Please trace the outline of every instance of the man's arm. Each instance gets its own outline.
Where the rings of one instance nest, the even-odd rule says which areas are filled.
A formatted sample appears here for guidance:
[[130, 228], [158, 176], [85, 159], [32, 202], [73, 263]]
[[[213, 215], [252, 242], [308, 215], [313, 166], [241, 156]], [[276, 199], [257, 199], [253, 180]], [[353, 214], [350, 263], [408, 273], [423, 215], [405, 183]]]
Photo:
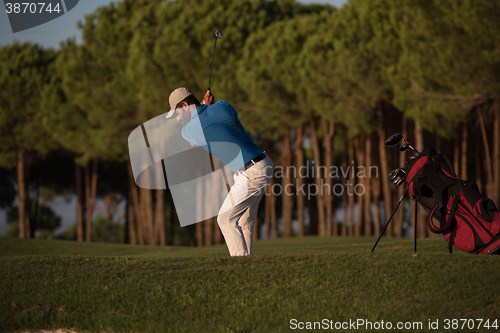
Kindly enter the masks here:
[[203, 99], [202, 104], [209, 105], [211, 105], [215, 103], [215, 99], [210, 90], [207, 90], [207, 91]]

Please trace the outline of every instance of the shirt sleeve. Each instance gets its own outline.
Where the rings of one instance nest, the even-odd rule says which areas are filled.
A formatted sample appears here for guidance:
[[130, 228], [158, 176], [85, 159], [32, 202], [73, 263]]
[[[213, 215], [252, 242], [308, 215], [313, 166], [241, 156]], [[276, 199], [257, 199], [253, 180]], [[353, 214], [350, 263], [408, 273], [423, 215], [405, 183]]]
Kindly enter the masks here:
[[182, 136], [191, 146], [195, 146], [194, 142], [194, 138], [193, 137], [189, 135], [188, 125], [186, 125], [182, 128], [181, 132]]

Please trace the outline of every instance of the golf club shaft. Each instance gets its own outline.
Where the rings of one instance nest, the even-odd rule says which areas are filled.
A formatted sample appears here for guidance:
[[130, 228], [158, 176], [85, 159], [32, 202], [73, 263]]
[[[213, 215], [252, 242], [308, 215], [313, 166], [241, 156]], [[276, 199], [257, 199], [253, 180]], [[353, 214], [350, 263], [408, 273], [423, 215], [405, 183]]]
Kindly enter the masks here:
[[211, 68], [210, 79], [208, 89], [210, 92], [211, 88], [212, 75], [213, 73], [214, 63], [216, 48], [217, 41], [217, 37], [216, 36], [215, 41], [213, 55], [212, 65]]
[[381, 238], [388, 226], [390, 222], [395, 214], [397, 210], [404, 198], [408, 190], [406, 188], [405, 190], [392, 214], [384, 227], [384, 228], [381, 233], [371, 251], [372, 252], [373, 252]]
[[408, 143], [408, 145], [417, 155], [420, 154], [418, 150], [416, 150], [404, 137], [403, 140], [407, 145]]
[[408, 147], [411, 149], [418, 155], [420, 153], [410, 144], [408, 144]]

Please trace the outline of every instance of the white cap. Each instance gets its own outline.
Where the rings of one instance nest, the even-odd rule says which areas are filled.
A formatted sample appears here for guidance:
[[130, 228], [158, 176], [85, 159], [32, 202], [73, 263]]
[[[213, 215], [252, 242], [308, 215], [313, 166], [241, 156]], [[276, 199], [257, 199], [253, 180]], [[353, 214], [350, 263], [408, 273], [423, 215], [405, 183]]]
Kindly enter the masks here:
[[181, 87], [176, 89], [171, 93], [169, 97], [170, 111], [167, 113], [166, 118], [170, 118], [174, 116], [175, 112], [175, 109], [178, 103], [179, 103], [187, 97], [191, 95], [193, 95], [192, 94], [189, 89], [184, 87]]

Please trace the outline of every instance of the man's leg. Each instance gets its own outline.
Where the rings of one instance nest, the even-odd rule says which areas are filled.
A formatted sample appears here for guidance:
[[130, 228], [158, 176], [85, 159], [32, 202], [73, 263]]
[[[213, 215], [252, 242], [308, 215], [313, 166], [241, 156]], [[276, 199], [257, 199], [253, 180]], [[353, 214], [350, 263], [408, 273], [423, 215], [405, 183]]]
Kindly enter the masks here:
[[253, 243], [253, 235], [255, 227], [256, 218], [260, 201], [261, 201], [264, 191], [258, 196], [253, 196], [253, 201], [248, 208], [240, 218], [237, 222], [241, 229], [242, 234], [247, 248], [248, 255], [252, 255]]
[[[237, 256], [250, 255], [252, 251], [254, 226], [259, 203], [264, 193], [265, 186], [270, 182], [273, 172], [273, 165], [269, 156], [246, 171], [240, 171], [235, 174], [235, 181], [218, 215], [218, 223], [223, 234], [231, 256]], [[235, 205], [232, 207], [233, 201]]]

